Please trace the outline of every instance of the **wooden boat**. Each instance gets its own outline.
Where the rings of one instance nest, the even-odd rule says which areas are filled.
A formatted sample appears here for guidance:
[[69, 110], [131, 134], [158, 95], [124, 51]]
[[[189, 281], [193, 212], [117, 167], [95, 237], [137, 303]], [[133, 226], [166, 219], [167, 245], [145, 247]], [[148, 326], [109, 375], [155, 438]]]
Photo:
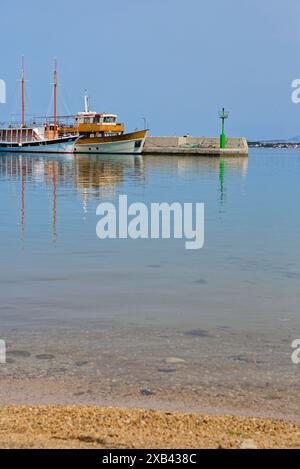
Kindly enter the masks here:
[[76, 153], [125, 154], [139, 154], [142, 152], [148, 130], [142, 130], [129, 133], [125, 133], [125, 125], [117, 122], [117, 115], [113, 114], [92, 112], [89, 108], [89, 98], [86, 93], [84, 99], [85, 104], [84, 108], [84, 112], [79, 112], [75, 117], [75, 122], [73, 126], [63, 126], [59, 127], [59, 134], [79, 135], [79, 139], [75, 142], [74, 151]]
[[125, 134], [96, 137], [80, 137], [76, 142], [74, 149], [74, 153], [92, 153], [115, 154], [121, 153], [122, 154], [140, 154], [142, 151], [147, 133], [148, 131], [144, 130]]

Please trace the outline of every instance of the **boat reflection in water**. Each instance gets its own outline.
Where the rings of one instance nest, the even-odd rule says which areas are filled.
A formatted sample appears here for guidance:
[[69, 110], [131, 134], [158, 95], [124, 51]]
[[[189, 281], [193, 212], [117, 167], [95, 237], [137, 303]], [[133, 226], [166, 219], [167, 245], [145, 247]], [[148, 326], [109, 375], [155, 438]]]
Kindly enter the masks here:
[[[166, 178], [199, 181], [199, 187], [203, 187], [203, 183], [215, 185], [219, 200], [219, 206], [222, 211], [226, 198], [226, 182], [233, 176], [246, 177], [248, 166], [248, 158], [228, 158], [223, 161], [218, 158], [167, 156], [160, 157], [156, 156], [124, 155], [122, 157], [109, 155], [94, 155], [88, 154], [57, 156], [51, 154], [47, 155], [25, 154], [14, 155], [7, 153], [0, 156], [0, 171], [2, 179], [12, 180], [16, 183], [20, 182], [20, 217], [21, 235], [23, 239], [25, 230], [27, 186], [31, 188], [38, 186], [40, 191], [43, 187], [51, 194], [52, 204], [52, 238], [55, 243], [57, 239], [57, 212], [59, 205], [59, 199], [76, 191], [82, 202], [82, 208], [84, 215], [88, 212], [89, 200], [113, 199], [118, 192], [126, 192], [126, 185], [148, 188], [151, 177]], [[153, 194], [152, 201], [159, 201], [163, 194]], [[30, 198], [39, 196], [31, 190]], [[174, 194], [178, 197], [178, 190], [174, 184]], [[195, 195], [196, 199], [200, 197], [199, 193]], [[180, 195], [184, 197], [184, 193]]]
[[25, 229], [26, 185], [34, 185], [39, 184], [44, 185], [46, 190], [52, 189], [52, 226], [53, 242], [57, 241], [57, 201], [59, 189], [75, 188], [82, 200], [83, 211], [86, 212], [89, 198], [101, 199], [114, 197], [118, 187], [125, 183], [128, 178], [138, 185], [143, 185], [145, 180], [142, 157], [138, 155], [123, 155], [122, 157], [107, 155], [95, 156], [82, 154], [75, 157], [71, 156], [57, 157], [53, 155], [44, 156], [33, 154], [24, 154], [14, 155], [6, 153], [0, 156], [0, 172], [2, 177], [15, 182], [20, 181], [20, 205], [21, 213], [20, 218], [21, 236], [23, 240]]

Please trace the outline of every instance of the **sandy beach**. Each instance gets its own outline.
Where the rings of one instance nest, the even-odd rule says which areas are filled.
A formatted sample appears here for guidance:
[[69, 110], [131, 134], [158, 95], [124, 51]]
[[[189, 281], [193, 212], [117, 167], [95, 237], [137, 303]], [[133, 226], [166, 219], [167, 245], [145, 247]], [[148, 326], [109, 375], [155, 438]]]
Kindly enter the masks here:
[[5, 406], [0, 408], [0, 448], [100, 448], [107, 449], [144, 448], [241, 448], [247, 449], [264, 448], [300, 448], [300, 425], [285, 421], [268, 419], [239, 417], [226, 415], [220, 416], [206, 415], [198, 413], [165, 412], [161, 411], [91, 406]]

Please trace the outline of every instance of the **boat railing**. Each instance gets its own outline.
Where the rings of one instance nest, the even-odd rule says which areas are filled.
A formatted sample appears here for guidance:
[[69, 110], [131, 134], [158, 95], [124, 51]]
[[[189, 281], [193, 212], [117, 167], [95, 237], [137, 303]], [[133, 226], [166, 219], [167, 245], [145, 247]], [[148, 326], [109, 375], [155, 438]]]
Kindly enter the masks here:
[[21, 143], [36, 142], [37, 140], [37, 139], [32, 137], [28, 138], [19, 138], [13, 137], [11, 138], [7, 136], [8, 137], [1, 137], [0, 135], [0, 142], [7, 143]]
[[22, 125], [18, 123], [12, 123], [4, 122], [0, 122], [0, 128], [4, 130], [17, 129], [21, 129], [22, 127]]
[[0, 127], [0, 142], [9, 143], [16, 143], [33, 142], [39, 140], [40, 136], [38, 132], [31, 127], [24, 127]]
[[[53, 125], [53, 118], [45, 116], [46, 117], [36, 117], [26, 120], [25, 127], [26, 128], [44, 127], [46, 125]], [[74, 127], [74, 118], [67, 116], [58, 116], [57, 119], [57, 125], [60, 127], [67, 127], [69, 128]], [[0, 122], [0, 129], [20, 129], [24, 127], [20, 121], [15, 121], [4, 121]]]

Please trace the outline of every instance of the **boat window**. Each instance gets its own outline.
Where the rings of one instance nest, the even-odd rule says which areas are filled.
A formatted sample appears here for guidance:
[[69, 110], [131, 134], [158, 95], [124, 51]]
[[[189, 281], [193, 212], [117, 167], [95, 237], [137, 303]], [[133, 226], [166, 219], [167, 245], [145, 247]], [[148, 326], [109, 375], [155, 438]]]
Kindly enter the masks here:
[[104, 117], [104, 122], [109, 123], [114, 123], [115, 121], [115, 117], [109, 116]]

